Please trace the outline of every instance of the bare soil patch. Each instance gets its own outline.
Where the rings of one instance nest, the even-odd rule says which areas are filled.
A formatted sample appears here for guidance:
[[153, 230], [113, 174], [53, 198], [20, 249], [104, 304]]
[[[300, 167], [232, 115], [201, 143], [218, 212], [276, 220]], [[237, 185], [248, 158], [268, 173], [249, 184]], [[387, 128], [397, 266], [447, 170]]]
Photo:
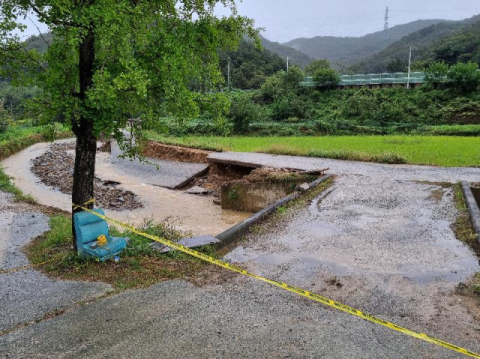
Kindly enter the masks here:
[[[58, 190], [66, 194], [71, 194], [73, 186], [73, 175], [75, 156], [67, 152], [75, 148], [75, 144], [67, 143], [61, 143], [59, 144], [53, 144], [48, 151], [33, 160], [32, 172], [40, 178], [41, 182]], [[99, 178], [95, 178], [94, 183], [94, 193], [96, 202], [100, 207], [118, 211], [135, 209], [143, 207], [142, 203], [136, 199], [136, 195], [132, 192], [116, 188], [119, 184], [111, 181], [103, 181]]]
[[213, 152], [202, 150], [189, 148], [177, 146], [165, 145], [160, 143], [152, 142], [147, 142], [143, 151], [143, 156], [148, 157], [155, 158], [163, 160], [168, 160], [180, 162], [207, 163], [207, 159], [208, 155]]

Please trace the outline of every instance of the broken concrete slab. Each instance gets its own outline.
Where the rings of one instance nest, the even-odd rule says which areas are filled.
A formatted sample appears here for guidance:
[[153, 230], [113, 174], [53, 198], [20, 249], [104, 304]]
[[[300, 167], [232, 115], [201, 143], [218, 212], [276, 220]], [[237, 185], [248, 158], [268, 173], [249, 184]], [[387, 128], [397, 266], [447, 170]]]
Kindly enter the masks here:
[[206, 195], [210, 192], [209, 191], [202, 187], [198, 186], [195, 186], [184, 192], [188, 194], [199, 195]]
[[304, 171], [316, 170], [320, 168], [330, 168], [329, 173], [333, 173], [345, 175], [363, 175], [375, 179], [381, 178], [390, 179], [394, 176], [396, 180], [406, 180], [440, 182], [457, 182], [463, 180], [470, 182], [477, 182], [480, 177], [480, 168], [462, 167], [448, 167], [409, 165], [399, 165], [383, 164], [321, 158], [280, 155], [276, 155], [260, 153], [224, 152], [226, 153], [213, 153], [207, 158], [211, 164], [219, 163], [242, 166], [253, 168], [265, 167], [282, 168]]
[[196, 178], [205, 174], [208, 168], [207, 164], [166, 161], [151, 158], [147, 158], [143, 162], [138, 159], [131, 160], [127, 158], [121, 158], [122, 152], [116, 141], [112, 141], [111, 146], [112, 163], [126, 173], [129, 174], [140, 176], [149, 184], [172, 189], [178, 189], [183, 187]]
[[[178, 244], [190, 248], [200, 247], [206, 245], [218, 243], [220, 241], [216, 237], [209, 235], [204, 235], [202, 236], [193, 237], [189, 238], [185, 238], [179, 241]], [[155, 250], [159, 251], [162, 253], [166, 253], [172, 251], [173, 249], [158, 242], [156, 242], [151, 244], [151, 247]]]
[[[225, 152], [223, 153], [213, 153], [208, 156], [208, 161], [211, 163], [218, 163], [228, 165], [232, 165], [252, 168], [269, 167], [277, 169], [287, 169], [305, 172], [307, 173], [312, 172], [316, 172], [320, 168], [318, 159], [307, 159], [303, 158], [300, 162], [297, 157], [291, 156], [282, 156], [258, 153], [247, 153]], [[307, 161], [309, 160], [315, 160], [313, 161]]]

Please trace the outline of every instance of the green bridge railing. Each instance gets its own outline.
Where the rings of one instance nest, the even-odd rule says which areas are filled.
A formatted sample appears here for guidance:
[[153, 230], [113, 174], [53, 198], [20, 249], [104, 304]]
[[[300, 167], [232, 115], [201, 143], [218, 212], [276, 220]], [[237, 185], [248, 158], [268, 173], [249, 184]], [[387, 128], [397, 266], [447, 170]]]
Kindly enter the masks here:
[[[409, 78], [408, 73], [399, 72], [397, 73], [367, 74], [345, 75], [341, 75], [339, 86], [364, 86], [373, 85], [396, 84], [404, 85], [408, 83], [413, 84], [421, 84], [425, 82], [426, 72], [411, 72]], [[316, 85], [312, 77], [306, 77], [301, 83], [302, 86], [315, 87]], [[445, 82], [449, 81], [445, 75]], [[476, 71], [480, 71], [480, 69]]]
[[[409, 82], [408, 73], [383, 73], [381, 74], [368, 74], [346, 75], [342, 75], [339, 86], [362, 86], [371, 85], [394, 84], [406, 84]], [[410, 74], [410, 84], [420, 84], [425, 82], [426, 72], [414, 72]], [[317, 86], [313, 80], [313, 77], [308, 77], [300, 84], [304, 86], [311, 87]]]

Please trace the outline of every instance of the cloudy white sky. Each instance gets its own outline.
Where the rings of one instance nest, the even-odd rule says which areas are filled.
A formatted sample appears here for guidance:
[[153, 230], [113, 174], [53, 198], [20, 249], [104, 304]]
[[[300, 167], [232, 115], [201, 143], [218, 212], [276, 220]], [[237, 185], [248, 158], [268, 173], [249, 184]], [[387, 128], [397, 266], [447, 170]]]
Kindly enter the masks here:
[[[264, 36], [273, 41], [284, 42], [300, 37], [329, 36], [360, 36], [383, 29], [385, 9], [388, 5], [390, 12], [390, 27], [420, 19], [438, 19], [459, 20], [480, 14], [480, 0], [334, 0], [245, 0], [237, 3], [240, 14], [253, 18], [257, 26], [266, 28]], [[24, 36], [39, 33], [28, 19], [24, 21], [29, 27]], [[227, 14], [226, 10], [218, 9], [218, 15]], [[40, 25], [42, 32], [47, 29]]]
[[480, 13], [480, 0], [333, 0], [243, 0], [238, 6], [240, 13], [255, 19], [258, 26], [266, 28], [265, 37], [273, 41], [284, 42], [300, 37], [329, 36], [360, 36], [383, 29], [385, 9], [388, 5], [390, 12], [390, 26], [402, 24], [420, 19], [438, 19], [460, 20]]

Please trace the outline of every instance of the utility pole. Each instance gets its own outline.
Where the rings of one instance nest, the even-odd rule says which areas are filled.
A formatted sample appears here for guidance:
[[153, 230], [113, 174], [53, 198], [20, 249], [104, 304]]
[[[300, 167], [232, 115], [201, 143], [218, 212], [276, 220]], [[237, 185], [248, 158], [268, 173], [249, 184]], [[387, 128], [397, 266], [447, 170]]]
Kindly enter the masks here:
[[389, 26], [389, 9], [387, 5], [385, 13], [384, 35], [384, 39], [387, 40], [389, 39], [389, 32], [388, 34]]
[[229, 56], [227, 60], [228, 64], [227, 75], [228, 81], [227, 79], [228, 83], [228, 92], [230, 92], [231, 88], [230, 71], [231, 59]]
[[287, 57], [287, 74], [289, 71], [289, 57]]
[[408, 71], [407, 88], [408, 90], [410, 87], [410, 82], [411, 68], [412, 52], [412, 46], [410, 46], [409, 60]]

